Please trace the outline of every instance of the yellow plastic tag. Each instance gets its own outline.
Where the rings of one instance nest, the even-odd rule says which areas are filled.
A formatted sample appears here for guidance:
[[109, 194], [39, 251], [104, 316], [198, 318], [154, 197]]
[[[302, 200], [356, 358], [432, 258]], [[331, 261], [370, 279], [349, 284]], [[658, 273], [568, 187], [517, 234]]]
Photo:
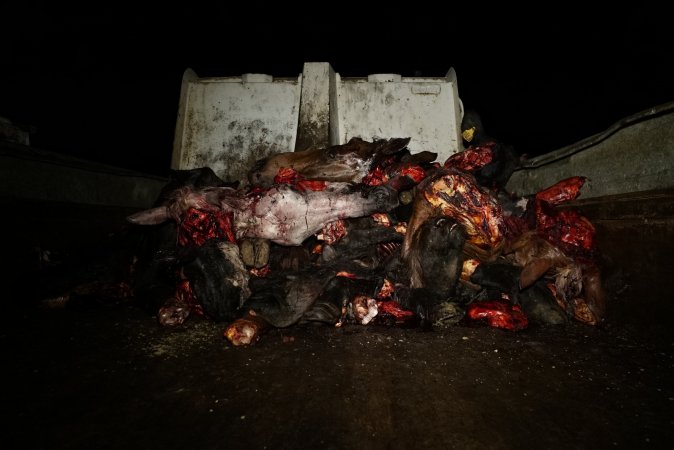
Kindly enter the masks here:
[[474, 127], [470, 127], [472, 128], [467, 129], [462, 132], [463, 139], [467, 141], [467, 142], [471, 142], [474, 136], [474, 135], [476, 128]]

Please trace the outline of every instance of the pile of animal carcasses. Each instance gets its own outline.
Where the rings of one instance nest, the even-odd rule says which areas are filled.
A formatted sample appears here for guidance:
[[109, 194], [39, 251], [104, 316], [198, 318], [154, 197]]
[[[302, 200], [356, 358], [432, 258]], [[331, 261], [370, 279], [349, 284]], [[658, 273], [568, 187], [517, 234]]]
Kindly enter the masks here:
[[134, 257], [133, 292], [147, 304], [156, 305], [159, 322], [165, 326], [178, 326], [194, 313], [224, 324], [224, 336], [233, 346], [255, 343], [268, 329], [314, 323], [337, 327], [349, 324], [438, 328], [477, 322], [509, 330], [519, 330], [532, 324], [561, 326], [573, 319], [593, 326], [603, 319], [605, 307], [592, 224], [576, 211], [556, 206], [577, 198], [586, 179], [581, 176], [566, 179], [526, 199], [506, 191], [504, 186], [520, 161], [512, 150], [493, 140], [472, 145], [441, 163], [433, 152], [412, 153], [407, 147], [411, 139], [397, 138], [366, 141], [355, 137], [345, 144], [301, 152], [280, 153], [259, 161], [249, 170], [247, 186], [220, 180], [210, 168], [176, 171], [154, 207], [127, 217], [143, 238]]

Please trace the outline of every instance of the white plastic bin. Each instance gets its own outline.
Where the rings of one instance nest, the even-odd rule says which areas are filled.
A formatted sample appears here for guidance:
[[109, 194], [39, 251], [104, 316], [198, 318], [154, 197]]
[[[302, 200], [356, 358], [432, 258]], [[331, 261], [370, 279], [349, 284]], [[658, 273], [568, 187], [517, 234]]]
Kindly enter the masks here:
[[409, 147], [412, 152], [430, 151], [438, 154], [437, 161], [441, 162], [462, 149], [460, 124], [463, 113], [454, 70], [450, 68], [445, 77], [423, 77], [405, 78], [395, 74], [376, 74], [363, 78], [343, 78], [327, 63], [304, 63], [303, 73], [292, 79], [274, 79], [271, 75], [245, 74], [240, 77], [200, 78], [190, 69], [186, 70], [183, 79], [171, 168], [184, 169], [209, 166], [224, 180], [246, 182], [246, 174], [255, 161], [271, 154], [346, 143], [352, 136], [371, 141], [376, 138], [411, 137]]

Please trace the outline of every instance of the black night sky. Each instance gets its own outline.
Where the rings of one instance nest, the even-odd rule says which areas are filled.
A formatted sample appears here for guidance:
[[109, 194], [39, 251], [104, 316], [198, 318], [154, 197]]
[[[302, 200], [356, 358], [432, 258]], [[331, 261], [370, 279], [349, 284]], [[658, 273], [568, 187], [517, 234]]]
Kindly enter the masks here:
[[451, 14], [436, 6], [409, 5], [398, 8], [384, 4], [365, 14], [365, 5], [330, 4], [331, 10], [310, 12], [284, 3], [192, 3], [180, 6], [135, 4], [68, 8], [55, 2], [3, 5], [3, 53], [0, 63], [0, 115], [17, 123], [36, 127], [31, 143], [36, 147], [157, 175], [166, 175], [169, 169], [182, 74], [189, 67], [200, 76], [237, 76], [243, 73], [265, 73], [278, 77], [297, 77], [306, 62], [329, 62], [341, 76], [356, 77], [376, 73], [398, 73], [404, 76], [443, 76], [451, 66], [457, 71], [459, 95], [465, 107], [480, 111], [488, 134], [513, 145], [519, 153], [531, 156], [551, 151], [600, 132], [622, 118], [674, 100], [674, 31], [665, 12], [646, 8], [592, 13], [568, 7], [560, 10], [549, 4], [543, 9], [489, 11], [485, 4], [455, 9], [448, 4]]

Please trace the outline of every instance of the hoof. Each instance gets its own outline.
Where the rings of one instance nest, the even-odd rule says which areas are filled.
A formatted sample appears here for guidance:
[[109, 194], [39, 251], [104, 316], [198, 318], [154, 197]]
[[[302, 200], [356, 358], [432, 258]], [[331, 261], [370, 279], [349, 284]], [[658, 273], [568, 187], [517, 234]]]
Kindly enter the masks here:
[[454, 303], [450, 302], [442, 302], [432, 308], [430, 320], [433, 325], [437, 327], [448, 327], [456, 324], [465, 316], [465, 311]]
[[241, 241], [240, 246], [241, 257], [244, 263], [248, 267], [261, 268], [267, 265], [269, 260], [270, 245], [268, 240], [257, 238], [251, 238], [249, 239], [245, 239]]
[[414, 197], [412, 192], [410, 191], [412, 190], [407, 190], [399, 193], [398, 196], [399, 200], [402, 205], [408, 205], [412, 202]]
[[387, 211], [399, 206], [400, 203], [397, 192], [387, 187], [382, 185], [383, 186], [377, 186], [371, 190], [368, 196], [374, 199], [378, 208], [381, 210]]

